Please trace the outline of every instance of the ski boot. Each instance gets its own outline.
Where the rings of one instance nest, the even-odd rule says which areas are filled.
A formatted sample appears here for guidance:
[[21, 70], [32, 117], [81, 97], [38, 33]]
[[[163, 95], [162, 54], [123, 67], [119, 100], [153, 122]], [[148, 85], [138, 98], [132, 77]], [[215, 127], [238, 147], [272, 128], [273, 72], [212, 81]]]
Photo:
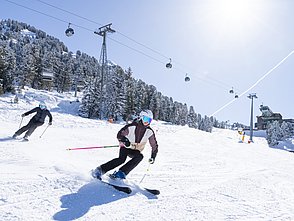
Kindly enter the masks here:
[[126, 175], [123, 171], [119, 170], [120, 171], [115, 171], [112, 175], [113, 178], [120, 179], [126, 179]]
[[29, 141], [28, 136], [24, 136], [23, 139], [23, 141]]
[[103, 175], [103, 171], [102, 171], [101, 167], [97, 167], [96, 169], [91, 171], [91, 174], [93, 178], [101, 180], [102, 179], [101, 176]]

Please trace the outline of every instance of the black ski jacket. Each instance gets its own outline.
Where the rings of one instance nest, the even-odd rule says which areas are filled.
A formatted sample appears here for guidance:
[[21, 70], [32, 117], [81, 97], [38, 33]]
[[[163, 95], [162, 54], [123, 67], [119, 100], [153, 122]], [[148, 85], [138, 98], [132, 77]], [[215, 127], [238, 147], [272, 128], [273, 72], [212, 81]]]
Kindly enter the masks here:
[[49, 123], [53, 122], [52, 121], [52, 116], [50, 112], [48, 111], [50, 110], [44, 109], [43, 110], [39, 107], [37, 107], [23, 114], [26, 116], [32, 113], [37, 112], [34, 116], [35, 117], [33, 117], [35, 121], [39, 122], [44, 123], [46, 116], [50, 117], [49, 118]]

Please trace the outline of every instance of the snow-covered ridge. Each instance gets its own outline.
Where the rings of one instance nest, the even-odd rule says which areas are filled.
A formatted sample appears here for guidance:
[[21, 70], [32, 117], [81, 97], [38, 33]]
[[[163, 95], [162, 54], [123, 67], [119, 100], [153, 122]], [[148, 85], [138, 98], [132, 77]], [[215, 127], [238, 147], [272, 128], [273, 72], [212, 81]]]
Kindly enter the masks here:
[[[158, 197], [149, 194], [134, 185], [132, 194], [128, 195], [116, 191], [111, 188], [91, 179], [89, 171], [101, 164], [118, 156], [118, 148], [67, 151], [68, 147], [85, 147], [117, 144], [116, 133], [124, 124], [112, 124], [105, 121], [87, 119], [77, 116], [78, 102], [70, 93], [60, 94], [55, 92], [39, 91], [27, 88], [19, 95], [18, 103], [14, 103], [14, 95], [5, 95], [0, 98], [0, 220], [10, 221], [19, 220], [130, 220], [264, 220], [294, 220], [293, 204], [294, 198], [293, 153], [267, 147], [267, 141], [262, 137], [254, 137], [254, 144], [241, 143], [237, 131], [216, 129], [209, 133], [183, 126], [177, 126], [162, 122], [153, 121], [151, 126], [156, 133], [159, 145], [159, 152], [154, 164], [147, 170], [151, 151], [149, 146], [143, 151], [144, 159], [128, 176], [129, 180], [138, 184], [142, 177], [147, 174], [140, 186], [159, 189], [161, 193]], [[53, 125], [49, 127], [41, 138], [40, 137], [47, 125], [48, 119], [42, 127], [36, 129], [27, 143], [16, 140], [7, 140], [18, 128], [21, 121], [21, 114], [37, 106], [40, 101], [46, 101], [53, 116]], [[23, 118], [22, 126], [29, 121], [32, 115]]]

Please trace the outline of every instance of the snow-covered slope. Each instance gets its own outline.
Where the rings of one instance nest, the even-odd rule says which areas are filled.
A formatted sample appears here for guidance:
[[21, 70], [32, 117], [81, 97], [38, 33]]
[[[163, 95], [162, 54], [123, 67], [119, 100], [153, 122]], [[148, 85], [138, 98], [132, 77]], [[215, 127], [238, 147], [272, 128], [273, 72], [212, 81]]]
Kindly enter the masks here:
[[[89, 171], [100, 164], [118, 156], [118, 148], [67, 151], [68, 147], [85, 147], [117, 144], [116, 133], [124, 124], [111, 124], [105, 121], [85, 119], [77, 116], [78, 102], [69, 94], [58, 94], [49, 92], [26, 89], [20, 97], [18, 104], [12, 103], [13, 95], [0, 96], [0, 220], [10, 221], [15, 220], [104, 220], [250, 220], [294, 220], [294, 177], [293, 173], [294, 163], [292, 153], [268, 147], [264, 137], [254, 137], [254, 144], [239, 143], [239, 134], [235, 131], [215, 129], [211, 134], [186, 127], [170, 125], [164, 122], [151, 122], [156, 133], [159, 145], [159, 152], [155, 162], [147, 171], [148, 165], [147, 161], [151, 151], [148, 145], [143, 153], [145, 157], [141, 164], [129, 174], [128, 179], [138, 184], [146, 172], [147, 174], [140, 186], [159, 189], [161, 193], [158, 197], [149, 194], [138, 187], [134, 187], [132, 194], [128, 195], [114, 190], [110, 187], [90, 178]], [[29, 142], [5, 139], [18, 130], [21, 119], [20, 115], [36, 106], [41, 100], [45, 100], [53, 116], [53, 125], [49, 127], [40, 139], [40, 136], [45, 129], [48, 121], [34, 132]], [[28, 122], [32, 115], [24, 118], [22, 125]]]

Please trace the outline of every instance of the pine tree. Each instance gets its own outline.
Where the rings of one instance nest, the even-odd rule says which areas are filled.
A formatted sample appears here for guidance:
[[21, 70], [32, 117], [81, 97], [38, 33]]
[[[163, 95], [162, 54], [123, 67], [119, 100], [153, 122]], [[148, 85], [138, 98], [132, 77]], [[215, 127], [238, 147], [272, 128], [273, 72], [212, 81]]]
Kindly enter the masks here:
[[106, 116], [109, 118], [113, 118], [117, 120], [122, 120], [124, 115], [124, 111], [126, 100], [125, 95], [126, 97], [126, 89], [125, 80], [124, 82], [125, 75], [122, 69], [118, 66], [113, 66], [111, 71], [109, 72], [111, 76], [112, 77], [108, 78], [107, 89], [107, 95], [106, 105], [107, 107], [106, 112]]
[[169, 121], [169, 98], [166, 96], [161, 96], [160, 102], [160, 106], [158, 119], [160, 119], [164, 121]]
[[13, 81], [13, 75], [15, 68], [16, 61], [15, 58], [14, 53], [8, 48], [4, 45], [2, 45], [0, 49], [0, 94], [7, 92], [14, 92]]
[[273, 122], [268, 124], [266, 132], [267, 134], [267, 138], [268, 143], [270, 146], [274, 146], [278, 144], [282, 137], [282, 133], [279, 122], [277, 121], [273, 121]]
[[149, 109], [153, 112], [153, 116], [155, 120], [159, 119], [159, 111], [161, 107], [160, 104], [160, 93], [158, 93], [155, 86], [151, 85], [149, 87], [149, 99], [150, 103], [149, 106], [148, 110]]
[[292, 137], [293, 135], [293, 131], [292, 124], [288, 122], [283, 121], [281, 125], [281, 131], [282, 135], [281, 140], [283, 141], [287, 139]]
[[37, 89], [41, 89], [42, 81], [42, 63], [40, 57], [40, 48], [38, 45], [32, 44], [26, 44], [25, 47], [25, 57], [24, 61], [25, 61], [24, 73], [25, 85], [28, 85], [33, 88]]
[[125, 84], [126, 96], [125, 110], [124, 114], [124, 118], [126, 121], [133, 120], [135, 113], [136, 115], [135, 100], [135, 95], [136, 97], [135, 90], [135, 81], [132, 77], [132, 71], [130, 66], [126, 72]]
[[194, 110], [193, 106], [190, 106], [189, 111], [187, 118], [187, 125], [192, 128], [198, 128], [197, 121], [197, 115]]
[[101, 106], [97, 105], [97, 101], [99, 101], [99, 91], [98, 93], [99, 88], [95, 87], [96, 83], [94, 80], [87, 82], [85, 87], [84, 94], [81, 104], [79, 108], [79, 115], [83, 117], [90, 118], [92, 118], [99, 117], [100, 113], [100, 107]]
[[71, 88], [73, 72], [73, 68], [74, 66], [72, 58], [70, 54], [65, 54], [61, 56], [61, 60], [57, 63], [55, 70], [55, 74], [54, 83], [57, 89], [57, 91], [62, 93], [69, 90]]
[[7, 69], [5, 61], [5, 53], [4, 48], [1, 47], [0, 50], [0, 95], [4, 93], [4, 80], [6, 77], [6, 69]]

